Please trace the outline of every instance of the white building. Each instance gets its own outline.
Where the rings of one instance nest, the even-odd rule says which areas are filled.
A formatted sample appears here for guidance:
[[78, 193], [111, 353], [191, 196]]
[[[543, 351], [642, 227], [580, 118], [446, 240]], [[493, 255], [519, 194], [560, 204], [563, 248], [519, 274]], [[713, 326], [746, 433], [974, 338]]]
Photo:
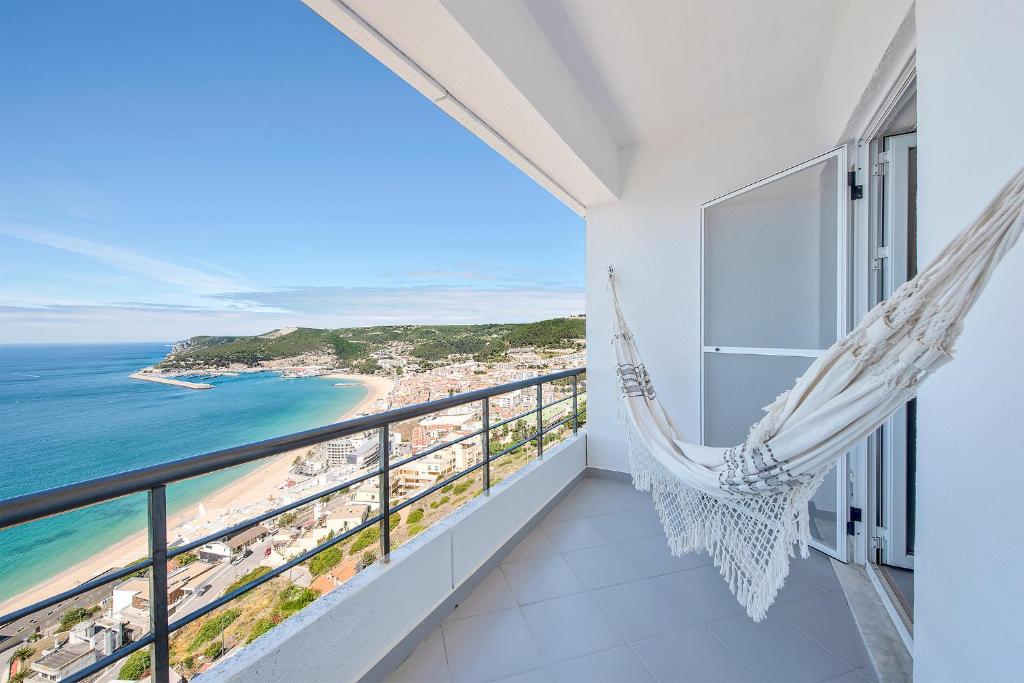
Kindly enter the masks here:
[[353, 504], [337, 508], [330, 513], [327, 517], [324, 524], [325, 528], [336, 535], [355, 527], [364, 522], [368, 516], [369, 508], [367, 504]]
[[61, 681], [96, 662], [99, 658], [97, 651], [87, 644], [79, 643], [69, 643], [44, 655], [32, 663], [31, 670], [36, 674], [33, 678], [49, 681]]
[[379, 458], [379, 443], [377, 439], [365, 437], [345, 437], [321, 443], [317, 448], [316, 453], [318, 458], [326, 462], [327, 467], [339, 467], [347, 465], [352, 465], [358, 468], [368, 467], [376, 462]]

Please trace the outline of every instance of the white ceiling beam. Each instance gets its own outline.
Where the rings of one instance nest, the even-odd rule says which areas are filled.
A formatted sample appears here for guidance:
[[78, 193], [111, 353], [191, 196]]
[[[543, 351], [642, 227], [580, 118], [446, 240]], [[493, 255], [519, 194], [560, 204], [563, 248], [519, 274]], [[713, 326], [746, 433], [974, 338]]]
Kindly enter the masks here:
[[587, 206], [615, 200], [619, 187], [618, 147], [522, 2], [482, 3], [443, 3], [439, 0], [346, 0], [303, 0], [313, 10], [582, 216]]

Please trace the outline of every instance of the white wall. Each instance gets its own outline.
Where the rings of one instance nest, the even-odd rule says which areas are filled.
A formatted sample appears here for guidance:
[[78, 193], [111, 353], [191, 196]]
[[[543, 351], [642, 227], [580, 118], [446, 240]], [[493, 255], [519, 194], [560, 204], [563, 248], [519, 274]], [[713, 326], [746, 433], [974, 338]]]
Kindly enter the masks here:
[[[1024, 244], [1019, 244], [1007, 256], [968, 318], [953, 361], [922, 388], [919, 400], [918, 519], [915, 570], [915, 681], [1003, 681], [1024, 679], [1024, 497], [1024, 334]], [[919, 210], [921, 262], [931, 258], [958, 230], [972, 221], [1006, 180], [1024, 161], [1024, 4], [1019, 0], [919, 0], [917, 7], [920, 171]]]
[[[893, 60], [897, 72], [913, 51], [913, 0], [856, 0], [848, 5], [841, 28], [835, 38], [834, 47], [818, 95], [815, 107], [815, 122], [816, 138], [822, 144], [829, 145], [841, 140], [846, 141], [856, 136], [864, 126], [849, 129], [848, 123], [852, 120], [862, 124], [871, 114], [887, 91], [889, 83], [879, 82], [878, 75], [891, 71], [893, 66], [886, 61]], [[908, 35], [896, 38], [899, 30]]]
[[628, 471], [627, 455], [616, 419], [615, 396], [615, 362], [611, 342], [612, 328], [606, 266], [615, 265], [622, 304], [661, 399], [689, 439], [699, 440], [699, 312], [700, 204], [827, 150], [814, 146], [812, 108], [803, 106], [797, 110], [776, 112], [741, 120], [722, 121], [717, 127], [692, 132], [675, 146], [652, 145], [623, 150], [623, 185], [620, 202], [587, 209], [587, 289], [588, 381], [588, 456], [591, 467]]

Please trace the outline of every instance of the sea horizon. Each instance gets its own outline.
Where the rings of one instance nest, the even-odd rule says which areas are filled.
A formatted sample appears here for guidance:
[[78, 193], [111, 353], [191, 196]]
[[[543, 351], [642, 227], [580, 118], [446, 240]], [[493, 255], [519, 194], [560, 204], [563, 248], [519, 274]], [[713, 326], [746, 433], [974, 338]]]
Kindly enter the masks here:
[[[360, 402], [368, 390], [359, 384], [338, 385], [336, 380], [314, 377], [283, 380], [274, 371], [209, 378], [214, 390], [198, 391], [129, 379], [130, 374], [165, 357], [172, 342], [75, 343], [0, 343], [0, 500], [328, 424]], [[136, 495], [0, 531], [0, 601], [5, 601], [146, 528], [145, 494]], [[168, 507], [173, 515], [265, 464], [261, 461], [168, 486]]]

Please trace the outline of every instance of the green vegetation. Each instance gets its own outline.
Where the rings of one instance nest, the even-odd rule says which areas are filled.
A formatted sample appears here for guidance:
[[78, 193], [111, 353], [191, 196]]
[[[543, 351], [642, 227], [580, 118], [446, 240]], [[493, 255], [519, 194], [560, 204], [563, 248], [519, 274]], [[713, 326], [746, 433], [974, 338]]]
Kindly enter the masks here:
[[202, 654], [209, 660], [213, 660], [219, 657], [223, 653], [225, 648], [223, 642], [218, 640], [211, 643], [204, 649]]
[[407, 525], [412, 526], [420, 522], [424, 515], [424, 508], [418, 508], [412, 511], [408, 516], [406, 521]]
[[380, 530], [378, 526], [372, 526], [366, 528], [358, 535], [353, 543], [350, 551], [353, 555], [358, 552], [377, 542], [380, 536]]
[[75, 607], [68, 610], [60, 617], [58, 631], [66, 631], [78, 624], [89, 619], [94, 615], [100, 612], [101, 609], [98, 605], [90, 608], [79, 607]]
[[299, 328], [284, 334], [269, 333], [257, 336], [214, 337], [208, 336], [194, 336], [180, 345], [156, 367], [168, 370], [200, 370], [237, 364], [254, 367], [263, 362], [309, 354], [332, 354], [338, 367], [350, 367], [356, 371], [371, 374], [380, 370], [379, 363], [370, 355], [396, 341], [411, 345], [411, 354], [427, 363], [442, 361], [453, 355], [471, 356], [482, 362], [499, 360], [505, 357], [509, 349], [526, 346], [546, 348], [576, 348], [585, 337], [585, 318], [555, 318], [554, 319], [522, 324], [452, 325], [416, 325], [329, 329]]
[[436, 509], [439, 507], [448, 503], [450, 499], [448, 496], [444, 496], [436, 501], [431, 502], [430, 505], [432, 509]]
[[421, 524], [411, 524], [408, 529], [408, 533], [410, 537], [412, 537], [420, 533], [425, 530], [425, 526]]
[[36, 653], [36, 649], [33, 647], [25, 645], [18, 648], [13, 652], [13, 658], [23, 662], [31, 657]]
[[262, 576], [270, 572], [271, 568], [264, 566], [258, 566], [240, 577], [235, 581], [226, 587], [223, 594], [225, 595]]
[[284, 513], [277, 518], [277, 523], [278, 527], [283, 528], [290, 526], [296, 520], [298, 515], [297, 511], [290, 511]]
[[199, 560], [198, 555], [194, 552], [190, 551], [184, 553], [180, 555], [175, 558], [180, 566], [184, 567], [190, 564]]
[[250, 643], [274, 627], [276, 623], [273, 619], [265, 617], [259, 619], [254, 623], [249, 635], [246, 640], [246, 644]]
[[368, 566], [377, 560], [377, 555], [375, 551], [370, 550], [364, 553], [361, 559], [361, 563], [363, 567]]
[[140, 680], [150, 668], [150, 652], [148, 646], [130, 654], [125, 660], [118, 674], [118, 678], [124, 680]]
[[319, 553], [309, 561], [309, 567], [310, 573], [314, 576], [318, 576], [329, 571], [342, 561], [343, 557], [343, 550], [336, 545]]
[[458, 496], [463, 494], [470, 489], [475, 482], [475, 479], [468, 479], [456, 485], [452, 491], [453, 495]]
[[401, 514], [397, 512], [393, 513], [389, 517], [389, 530], [393, 530], [400, 524], [401, 520]]
[[206, 621], [199, 630], [189, 646], [189, 650], [193, 650], [205, 643], [211, 641], [220, 634], [234, 621], [242, 614], [241, 609], [233, 608], [225, 611], [218, 615]]
[[313, 589], [306, 588], [296, 585], [288, 585], [279, 595], [280, 601], [278, 608], [279, 613], [284, 617], [288, 617], [306, 607], [319, 596], [319, 592]]

